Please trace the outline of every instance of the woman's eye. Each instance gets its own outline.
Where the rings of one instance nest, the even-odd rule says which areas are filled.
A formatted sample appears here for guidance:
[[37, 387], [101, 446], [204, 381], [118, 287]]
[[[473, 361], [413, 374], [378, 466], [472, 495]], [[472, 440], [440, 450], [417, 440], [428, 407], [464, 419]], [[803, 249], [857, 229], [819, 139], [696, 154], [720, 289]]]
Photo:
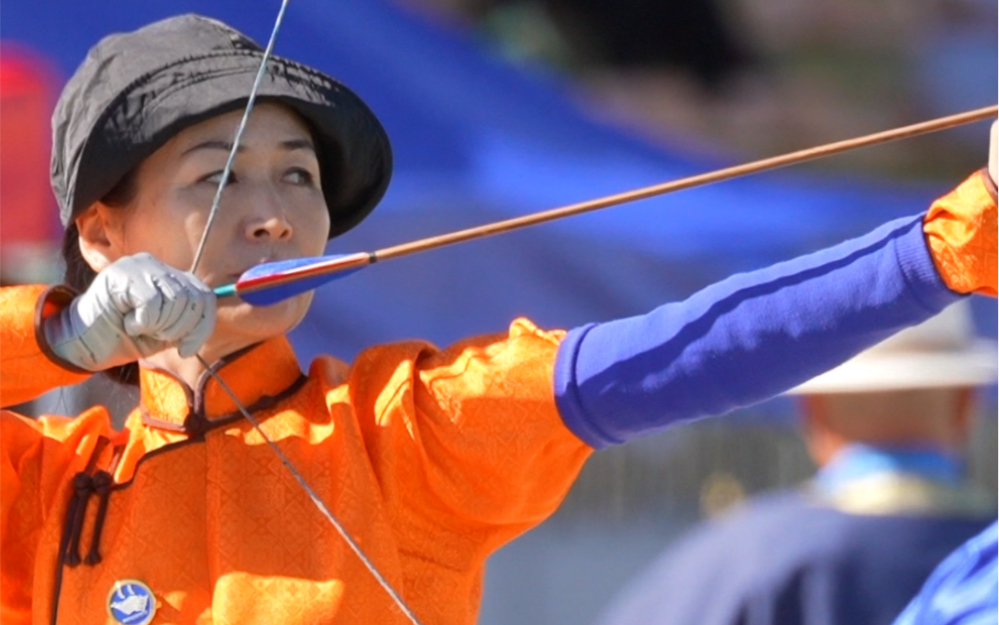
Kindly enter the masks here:
[[285, 180], [293, 184], [299, 185], [310, 186], [313, 184], [314, 180], [312, 173], [307, 170], [299, 168], [294, 168], [285, 175]]
[[[201, 182], [211, 184], [217, 186], [219, 185], [222, 179], [223, 170], [219, 170], [203, 177], [198, 181]], [[235, 172], [230, 171], [227, 181], [227, 186], [237, 182], [237, 180]]]

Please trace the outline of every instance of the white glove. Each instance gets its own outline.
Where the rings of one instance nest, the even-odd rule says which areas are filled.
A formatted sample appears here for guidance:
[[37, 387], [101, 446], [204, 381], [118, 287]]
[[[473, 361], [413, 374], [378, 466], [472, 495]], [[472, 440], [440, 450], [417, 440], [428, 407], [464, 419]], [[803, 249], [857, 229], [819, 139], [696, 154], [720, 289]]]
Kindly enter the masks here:
[[164, 264], [147, 252], [119, 259], [99, 273], [89, 288], [61, 312], [46, 319], [44, 326], [45, 337], [55, 354], [72, 364], [90, 371], [98, 371], [129, 363], [176, 345], [182, 357], [193, 356], [212, 333], [216, 315], [216, 298], [212, 290], [192, 274]]
[[990, 136], [990, 144], [988, 166], [988, 171], [994, 185], [999, 179], [999, 175], [997, 175], [997, 169], [999, 169], [999, 120], [996, 120], [991, 127]]

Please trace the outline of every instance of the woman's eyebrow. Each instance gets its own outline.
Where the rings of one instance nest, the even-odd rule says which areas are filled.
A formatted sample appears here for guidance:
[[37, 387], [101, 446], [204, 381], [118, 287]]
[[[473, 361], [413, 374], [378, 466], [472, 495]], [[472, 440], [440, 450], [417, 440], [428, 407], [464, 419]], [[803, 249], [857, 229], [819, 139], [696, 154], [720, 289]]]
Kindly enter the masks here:
[[[218, 150], [228, 152], [233, 148], [231, 142], [220, 140], [209, 140], [195, 145], [185, 150], [182, 154], [182, 157], [199, 150]], [[280, 147], [286, 151], [307, 150], [315, 152], [315, 148], [311, 140], [307, 139], [292, 139], [279, 142]], [[237, 149], [238, 152], [244, 151], [246, 146], [240, 145]]]
[[[232, 144], [230, 142], [221, 140], [209, 140], [195, 145], [185, 150], [181, 155], [184, 156], [200, 150], [219, 150], [227, 152], [230, 152], [232, 148]], [[239, 146], [237, 151], [242, 151], [245, 147]]]
[[308, 150], [314, 153], [316, 151], [312, 141], [308, 139], [293, 139], [280, 142], [281, 147], [289, 151], [300, 150]]

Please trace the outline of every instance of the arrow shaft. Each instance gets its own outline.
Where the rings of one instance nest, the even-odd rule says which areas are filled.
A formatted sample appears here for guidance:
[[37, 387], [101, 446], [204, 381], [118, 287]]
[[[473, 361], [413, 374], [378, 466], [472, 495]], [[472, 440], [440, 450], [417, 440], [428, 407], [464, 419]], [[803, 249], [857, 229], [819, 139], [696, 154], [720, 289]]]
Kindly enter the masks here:
[[621, 193], [449, 233], [381, 249], [372, 253], [375, 261], [382, 261], [453, 244], [511, 231], [625, 203], [783, 167], [851, 150], [938, 131], [961, 125], [996, 117], [999, 110], [995, 105], [958, 114], [789, 153]]
[[999, 106], [994, 105], [945, 117], [810, 148], [667, 182], [479, 226], [430, 237], [377, 250], [342, 256], [285, 271], [280, 269], [272, 275], [261, 275], [240, 279], [236, 285], [227, 285], [214, 290], [219, 297], [256, 292], [293, 283], [305, 279], [357, 270], [373, 263], [511, 231], [609, 207], [796, 164], [852, 150], [938, 131], [995, 117], [999, 114]]

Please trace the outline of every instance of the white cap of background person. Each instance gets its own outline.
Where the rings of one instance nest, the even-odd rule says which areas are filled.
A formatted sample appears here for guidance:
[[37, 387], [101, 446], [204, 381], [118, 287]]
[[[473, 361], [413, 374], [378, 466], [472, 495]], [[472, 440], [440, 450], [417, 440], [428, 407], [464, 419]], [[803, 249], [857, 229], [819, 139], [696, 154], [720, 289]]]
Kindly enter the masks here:
[[975, 336], [969, 302], [958, 302], [922, 324], [902, 331], [858, 355], [843, 364], [787, 392], [792, 395], [860, 393], [935, 388], [972, 387], [995, 383], [999, 370], [996, 342]]

